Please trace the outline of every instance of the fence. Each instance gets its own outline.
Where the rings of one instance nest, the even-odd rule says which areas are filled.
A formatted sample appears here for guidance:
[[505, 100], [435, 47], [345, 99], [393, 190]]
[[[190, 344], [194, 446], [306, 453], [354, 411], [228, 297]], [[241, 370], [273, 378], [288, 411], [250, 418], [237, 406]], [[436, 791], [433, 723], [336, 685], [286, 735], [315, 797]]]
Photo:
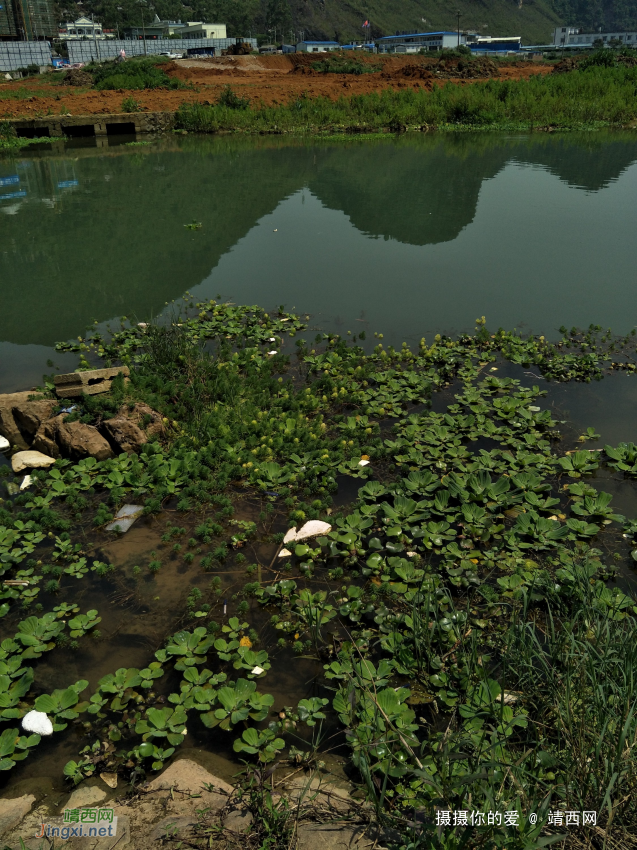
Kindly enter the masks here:
[[[123, 48], [128, 56], [158, 54], [163, 52], [178, 53], [186, 53], [189, 49], [214, 47], [219, 51], [237, 43], [235, 38], [215, 39], [149, 39], [143, 40], [120, 40], [110, 39], [98, 41], [89, 40], [83, 41], [67, 41], [67, 45], [70, 63], [86, 63], [116, 57]], [[250, 44], [255, 51], [257, 48], [257, 40], [253, 38], [242, 39]]]
[[51, 66], [51, 46], [49, 42], [35, 41], [15, 41], [11, 42], [0, 42], [0, 72], [7, 72], [32, 65], [45, 66]]

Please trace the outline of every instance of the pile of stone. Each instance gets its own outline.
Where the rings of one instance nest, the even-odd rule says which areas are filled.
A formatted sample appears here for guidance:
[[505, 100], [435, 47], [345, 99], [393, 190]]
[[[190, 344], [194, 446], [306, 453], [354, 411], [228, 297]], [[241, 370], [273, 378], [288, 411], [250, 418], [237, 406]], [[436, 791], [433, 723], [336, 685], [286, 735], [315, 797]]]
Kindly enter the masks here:
[[[90, 456], [101, 461], [124, 452], [129, 453], [138, 452], [149, 439], [162, 436], [164, 430], [161, 415], [145, 404], [123, 405], [114, 417], [101, 421], [98, 426], [67, 420], [72, 412], [72, 405], [54, 416], [59, 403], [52, 399], [34, 399], [33, 391], [0, 395], [0, 437], [4, 437], [14, 451], [12, 462], [15, 472], [51, 465], [57, 458], [67, 458], [76, 462]], [[97, 385], [101, 393], [110, 389], [110, 381], [103, 381], [98, 374], [104, 370], [76, 374], [83, 376], [77, 382], [84, 388], [74, 395], [94, 394]], [[68, 390], [71, 383], [69, 376], [59, 376], [68, 380], [57, 385]], [[98, 375], [91, 380], [91, 374]]]

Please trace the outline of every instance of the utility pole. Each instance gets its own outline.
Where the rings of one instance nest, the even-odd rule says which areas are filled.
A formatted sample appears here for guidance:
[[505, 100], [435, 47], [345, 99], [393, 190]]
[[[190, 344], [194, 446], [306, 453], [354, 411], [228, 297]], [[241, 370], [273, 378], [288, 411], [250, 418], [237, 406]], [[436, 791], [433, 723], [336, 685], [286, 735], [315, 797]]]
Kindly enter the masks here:
[[99, 46], [97, 42], [96, 36], [94, 14], [92, 11], [91, 16], [92, 23], [93, 37], [94, 45], [96, 50], [97, 62], [101, 61], [100, 53], [99, 50]]
[[461, 14], [459, 10], [458, 10], [456, 14], [457, 14], [457, 46], [459, 49], [460, 43], [460, 20]]
[[143, 5], [144, 4], [140, 3], [141, 16], [142, 22], [143, 43], [144, 51], [144, 55], [146, 56], [147, 55], [147, 51], [145, 31], [145, 27], [143, 11]]

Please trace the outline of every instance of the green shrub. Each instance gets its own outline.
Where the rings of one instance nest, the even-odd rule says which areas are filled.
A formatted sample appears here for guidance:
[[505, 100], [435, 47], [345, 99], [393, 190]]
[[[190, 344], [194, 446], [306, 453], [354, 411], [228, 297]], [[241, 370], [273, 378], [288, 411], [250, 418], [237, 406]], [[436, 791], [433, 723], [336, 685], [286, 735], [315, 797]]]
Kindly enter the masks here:
[[250, 100], [247, 98], [240, 98], [229, 85], [224, 87], [216, 103], [220, 106], [235, 110], [238, 109], [247, 109], [250, 105]]
[[401, 130], [426, 126], [528, 129], [538, 127], [572, 128], [601, 125], [621, 125], [637, 117], [637, 102], [634, 95], [637, 69], [620, 64], [616, 68], [593, 65], [568, 73], [533, 77], [515, 82], [493, 79], [463, 87], [448, 83], [428, 91], [422, 89], [386, 90], [333, 101], [326, 97], [300, 97], [286, 105], [228, 109], [218, 105], [182, 104], [177, 113], [177, 127], [196, 132], [238, 131], [254, 133], [280, 131], [304, 133]]
[[130, 96], [123, 99], [121, 106], [121, 111], [125, 113], [132, 113], [140, 111], [141, 107], [141, 103], [131, 96]]
[[108, 63], [90, 68], [97, 90], [141, 90], [162, 88], [173, 89], [186, 88], [187, 86], [179, 80], [169, 77], [161, 67], [161, 63], [157, 63], [154, 59], [146, 58], [142, 60], [133, 60], [118, 64]]

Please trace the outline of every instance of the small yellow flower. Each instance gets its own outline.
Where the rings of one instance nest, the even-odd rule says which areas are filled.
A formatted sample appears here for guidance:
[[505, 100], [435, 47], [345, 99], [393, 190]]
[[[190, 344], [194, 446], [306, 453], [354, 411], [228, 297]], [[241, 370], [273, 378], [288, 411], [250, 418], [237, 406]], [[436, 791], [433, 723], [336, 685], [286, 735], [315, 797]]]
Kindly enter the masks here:
[[240, 640], [239, 645], [242, 647], [247, 647], [249, 650], [252, 646], [252, 643], [249, 637], [245, 636], [243, 636]]

